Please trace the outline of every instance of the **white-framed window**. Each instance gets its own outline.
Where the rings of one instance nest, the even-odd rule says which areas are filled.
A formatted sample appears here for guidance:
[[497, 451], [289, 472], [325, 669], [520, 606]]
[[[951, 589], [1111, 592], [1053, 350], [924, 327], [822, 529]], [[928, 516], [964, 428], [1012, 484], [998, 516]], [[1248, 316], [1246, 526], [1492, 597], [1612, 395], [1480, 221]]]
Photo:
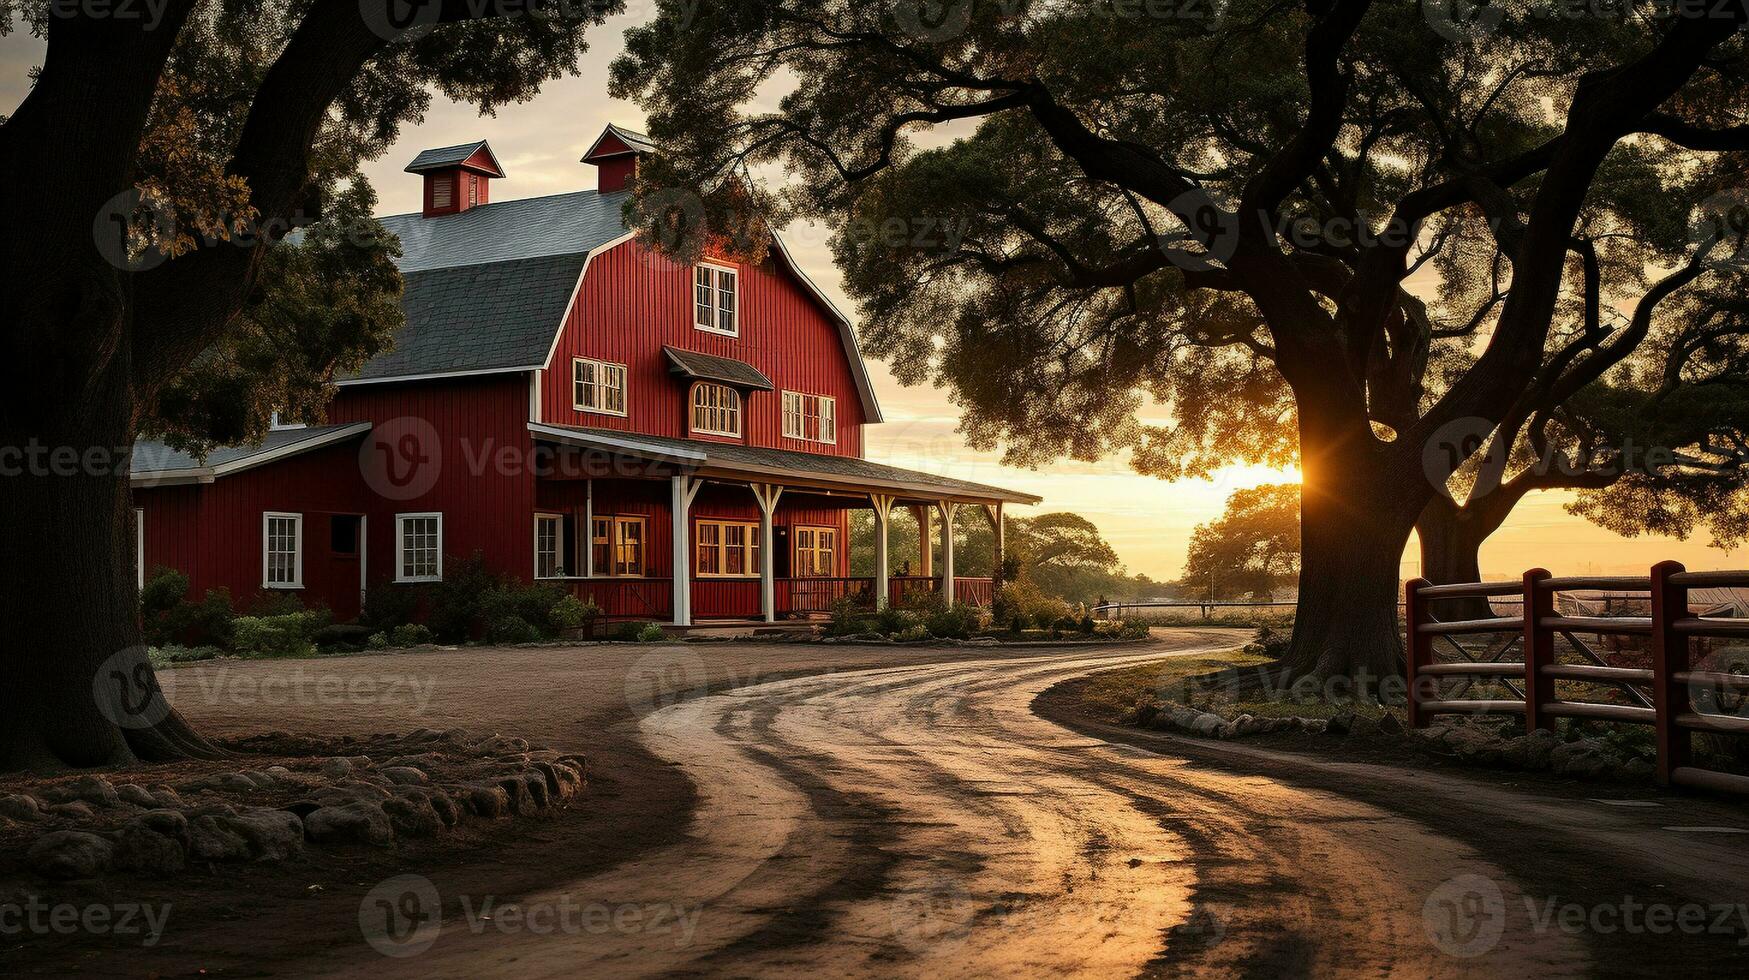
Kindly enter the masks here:
[[540, 579], [560, 578], [564, 574], [563, 561], [563, 530], [564, 520], [562, 515], [542, 513], [535, 516], [535, 578]]
[[396, 514], [396, 582], [423, 582], [442, 581], [443, 529], [443, 514], [435, 513]]
[[576, 410], [622, 416], [626, 416], [626, 367], [621, 364], [579, 357], [573, 359], [574, 377], [574, 389], [573, 405]]
[[836, 443], [836, 402], [834, 397], [785, 391], [782, 400], [783, 421], [782, 429], [784, 437], [831, 444]]
[[263, 518], [263, 587], [273, 589], [296, 589], [303, 587], [302, 576], [303, 564], [302, 533], [303, 519], [301, 514], [293, 513], [265, 512]]
[[137, 588], [143, 589], [145, 578], [145, 533], [144, 529], [145, 513], [142, 508], [133, 508], [135, 522], [136, 570]]
[[740, 395], [736, 390], [725, 385], [708, 382], [696, 382], [692, 389], [692, 399], [691, 427], [694, 432], [737, 437], [741, 435], [741, 414]]
[[722, 266], [702, 263], [695, 267], [695, 326], [699, 329], [733, 336], [738, 335], [738, 275], [736, 270]]

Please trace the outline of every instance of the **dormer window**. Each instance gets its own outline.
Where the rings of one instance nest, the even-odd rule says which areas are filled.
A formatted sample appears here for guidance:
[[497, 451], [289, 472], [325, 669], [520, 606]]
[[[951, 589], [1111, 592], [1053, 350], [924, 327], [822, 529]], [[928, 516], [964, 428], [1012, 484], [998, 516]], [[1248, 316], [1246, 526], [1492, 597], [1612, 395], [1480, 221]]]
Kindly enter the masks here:
[[694, 432], [703, 434], [736, 437], [741, 436], [741, 409], [740, 394], [734, 389], [725, 385], [699, 381], [692, 387], [692, 400], [691, 427]]
[[737, 274], [735, 270], [717, 265], [701, 264], [695, 267], [695, 325], [698, 329], [733, 336], [738, 335], [738, 305]]

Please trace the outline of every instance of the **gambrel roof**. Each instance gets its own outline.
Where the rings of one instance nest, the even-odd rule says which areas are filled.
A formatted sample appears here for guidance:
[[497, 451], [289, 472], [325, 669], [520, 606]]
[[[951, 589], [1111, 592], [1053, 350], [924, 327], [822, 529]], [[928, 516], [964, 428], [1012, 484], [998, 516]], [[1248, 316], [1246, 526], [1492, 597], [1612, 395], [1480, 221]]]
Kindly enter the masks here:
[[[417, 212], [378, 219], [402, 243], [402, 257], [396, 262], [404, 277], [406, 326], [397, 334], [395, 349], [376, 358], [342, 385], [458, 374], [527, 371], [545, 367], [564, 323], [566, 312], [591, 258], [634, 237], [621, 216], [629, 191], [606, 193], [590, 190], [480, 205], [456, 214], [428, 218]], [[772, 253], [836, 325], [868, 423], [883, 420], [851, 322], [801, 269], [779, 235]], [[571, 276], [568, 290], [558, 287], [567, 272]]]

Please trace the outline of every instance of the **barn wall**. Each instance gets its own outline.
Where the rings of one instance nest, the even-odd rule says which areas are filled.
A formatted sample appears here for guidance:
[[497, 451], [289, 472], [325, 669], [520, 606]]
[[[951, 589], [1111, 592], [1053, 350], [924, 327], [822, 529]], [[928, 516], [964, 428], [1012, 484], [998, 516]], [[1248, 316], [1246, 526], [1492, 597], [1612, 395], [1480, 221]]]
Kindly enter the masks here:
[[[591, 261], [542, 384], [543, 421], [683, 438], [690, 437], [687, 414], [688, 381], [671, 375], [663, 345], [737, 359], [757, 367], [779, 390], [744, 396], [742, 442], [756, 446], [849, 456], [861, 455], [863, 413], [848, 358], [835, 325], [801, 283], [774, 258], [759, 265], [726, 262], [739, 271], [740, 335], [732, 338], [693, 327], [693, 270], [654, 256], [634, 240], [611, 249]], [[581, 356], [627, 365], [627, 417], [576, 411], [572, 401], [572, 358]], [[782, 438], [781, 390], [836, 397], [839, 439], [835, 445]]]

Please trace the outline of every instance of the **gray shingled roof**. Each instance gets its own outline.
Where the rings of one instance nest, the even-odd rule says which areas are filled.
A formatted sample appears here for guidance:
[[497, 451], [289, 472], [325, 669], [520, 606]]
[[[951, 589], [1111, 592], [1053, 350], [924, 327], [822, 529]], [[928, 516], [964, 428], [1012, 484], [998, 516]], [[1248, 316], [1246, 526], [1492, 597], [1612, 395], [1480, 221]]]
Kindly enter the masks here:
[[539, 367], [544, 363], [584, 267], [586, 252], [406, 272], [402, 305], [407, 322], [396, 335], [394, 348], [368, 362], [352, 380], [366, 380], [468, 371], [484, 371]]
[[[404, 170], [410, 173], [419, 173], [430, 170], [459, 165], [469, 158], [482, 147], [487, 145], [484, 139], [470, 143], [421, 151]], [[494, 167], [497, 168], [497, 159], [493, 156]], [[502, 170], [498, 168], [501, 175]]]
[[656, 146], [650, 137], [646, 134], [610, 124], [582, 159], [588, 160], [603, 139], [610, 132], [631, 149], [639, 152], [652, 153], [656, 152]]
[[764, 374], [752, 366], [739, 360], [679, 349], [665, 345], [663, 349], [671, 363], [671, 372], [697, 380], [716, 381], [748, 389], [769, 391], [774, 390], [774, 385]]
[[[382, 217], [378, 221], [401, 241], [403, 255], [397, 264], [403, 274], [431, 269], [564, 254], [584, 253], [629, 233], [620, 216], [628, 191], [604, 194], [591, 190], [480, 205], [456, 214], [427, 219], [419, 213]], [[553, 326], [555, 334], [560, 323], [555, 319]]]
[[139, 440], [133, 445], [131, 467], [132, 474], [165, 473], [223, 467], [245, 462], [251, 458], [283, 451], [293, 451], [302, 443], [319, 443], [345, 430], [358, 427], [357, 423], [335, 425], [274, 429], [259, 445], [251, 446], [214, 448], [203, 462], [184, 452], [172, 448], [160, 441]]
[[560, 430], [583, 443], [600, 438], [604, 447], [631, 442], [703, 458], [695, 467], [735, 469], [748, 466], [753, 471], [783, 471], [810, 475], [832, 483], [840, 480], [858, 489], [872, 484], [890, 487], [912, 487], [951, 496], [983, 498], [1022, 503], [1038, 503], [1042, 497], [940, 475], [894, 467], [859, 458], [711, 442], [575, 426], [530, 423], [538, 436], [540, 428]]

